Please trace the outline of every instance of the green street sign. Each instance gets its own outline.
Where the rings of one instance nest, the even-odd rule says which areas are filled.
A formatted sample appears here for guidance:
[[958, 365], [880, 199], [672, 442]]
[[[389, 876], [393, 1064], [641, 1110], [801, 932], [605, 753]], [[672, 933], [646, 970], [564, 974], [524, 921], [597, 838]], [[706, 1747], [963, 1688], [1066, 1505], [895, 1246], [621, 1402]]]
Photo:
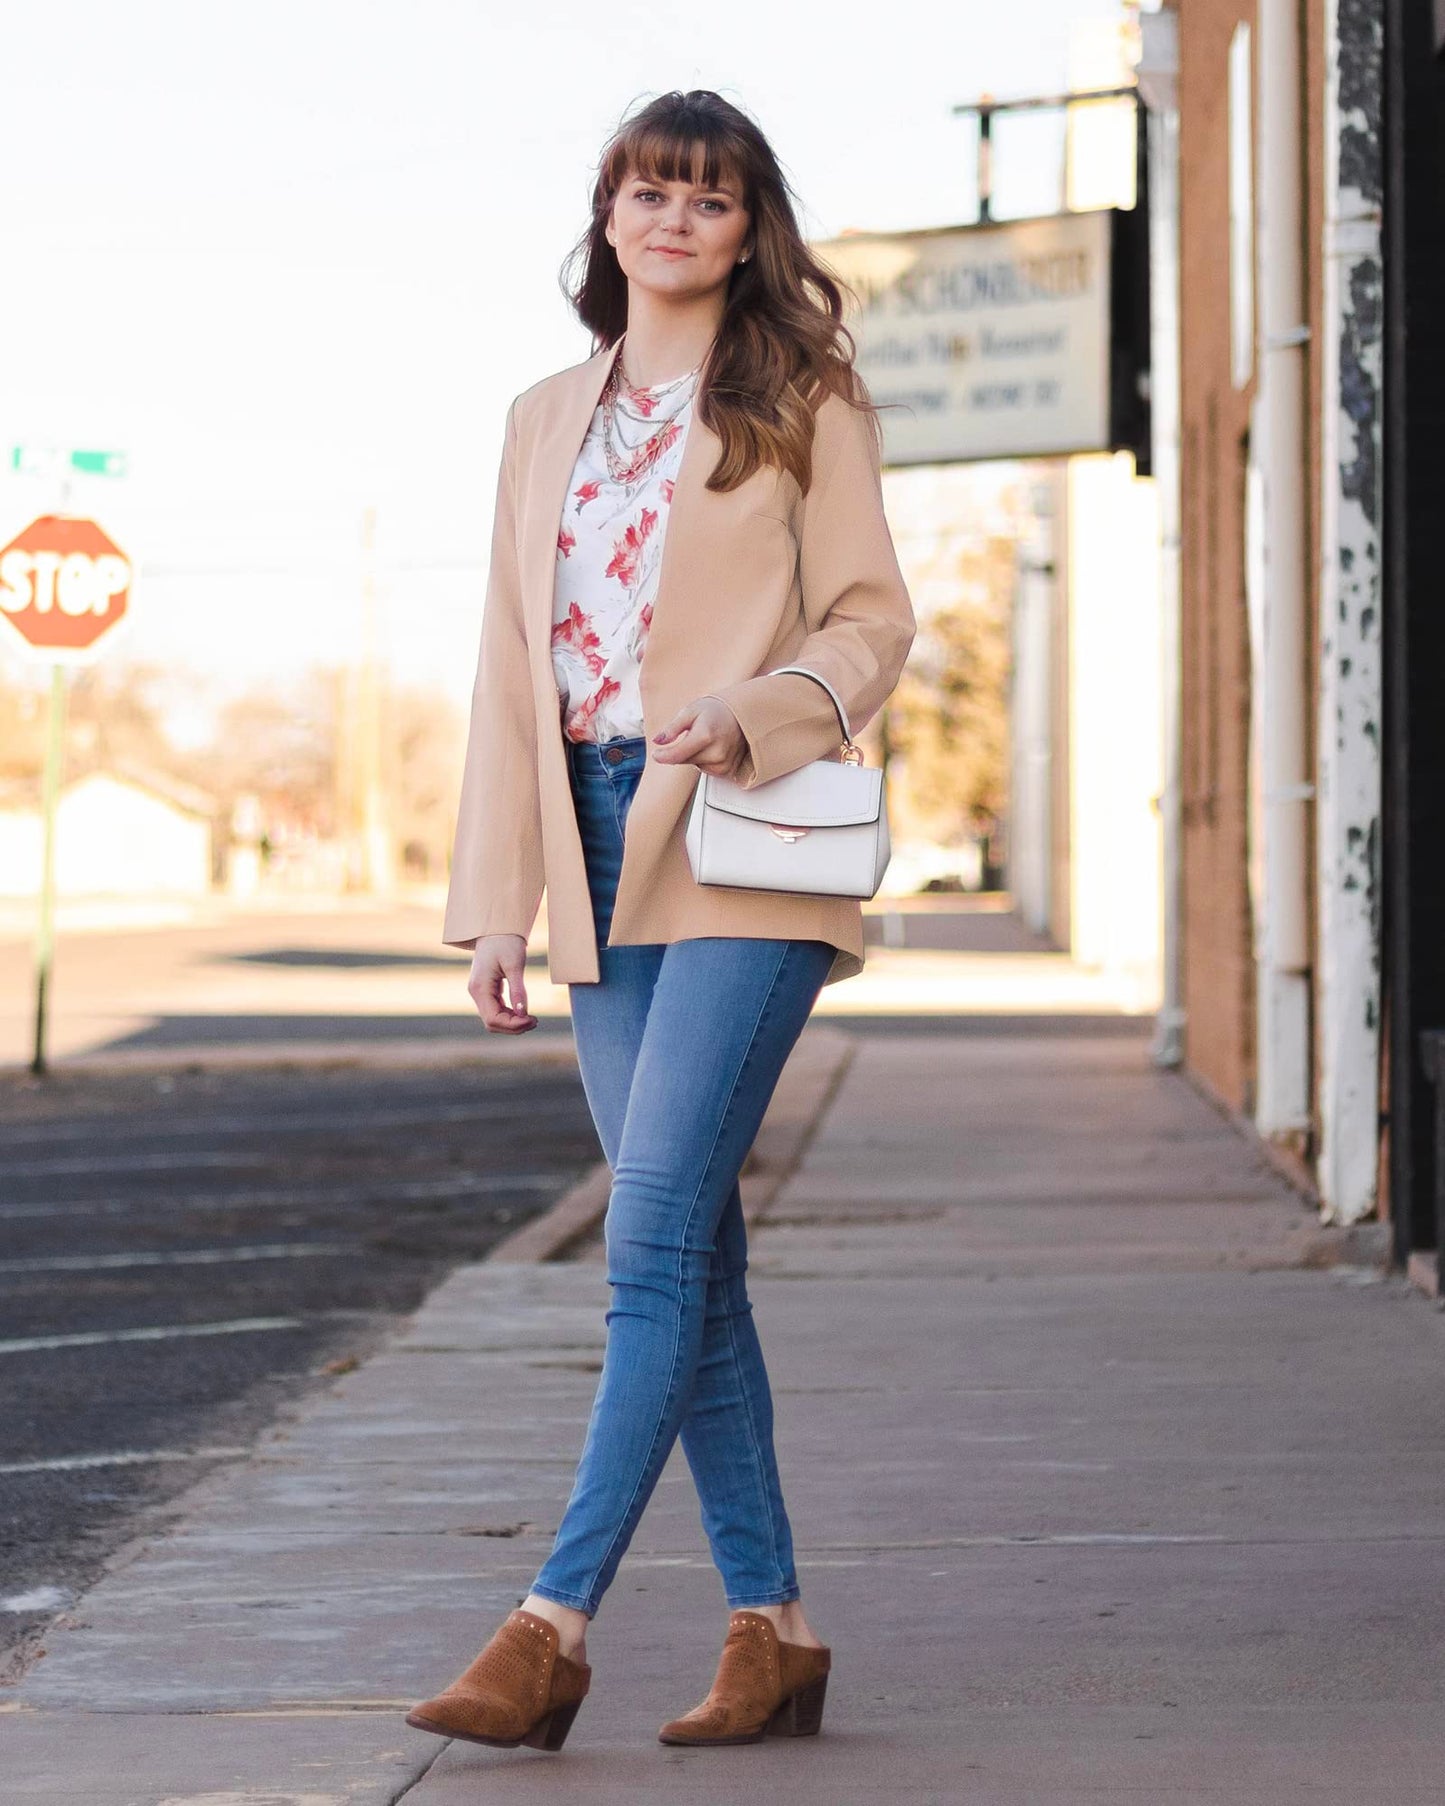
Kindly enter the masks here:
[[12, 470], [29, 475], [55, 475], [64, 466], [82, 474], [107, 478], [122, 478], [128, 474], [128, 456], [122, 451], [79, 449], [65, 450], [49, 445], [12, 446], [9, 460]]
[[127, 455], [121, 451], [71, 450], [69, 461], [74, 470], [87, 474], [112, 478], [124, 477], [127, 473]]

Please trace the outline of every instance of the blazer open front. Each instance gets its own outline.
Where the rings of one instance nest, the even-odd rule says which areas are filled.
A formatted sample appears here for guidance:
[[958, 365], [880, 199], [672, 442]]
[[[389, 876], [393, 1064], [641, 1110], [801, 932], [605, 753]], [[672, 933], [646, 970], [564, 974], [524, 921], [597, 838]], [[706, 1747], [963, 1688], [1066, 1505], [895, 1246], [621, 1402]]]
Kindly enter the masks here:
[[[736, 713], [748, 744], [740, 781], [748, 788], [840, 750], [839, 722], [826, 690], [803, 675], [766, 676], [777, 665], [797, 663], [817, 671], [839, 691], [855, 733], [877, 712], [897, 683], [915, 632], [915, 618], [883, 513], [880, 458], [870, 417], [829, 396], [817, 412], [812, 481], [805, 497], [793, 476], [765, 467], [728, 494], [705, 489], [721, 441], [696, 413], [689, 424], [672, 500], [640, 688], [647, 736], [703, 694], [719, 697]], [[584, 861], [571, 793], [550, 640], [556, 540], [567, 483], [618, 348], [617, 344], [524, 390], [508, 408], [479, 653], [443, 932], [444, 943], [464, 948], [490, 933], [530, 934], [545, 887], [548, 899], [550, 977], [557, 983], [596, 982], [600, 975]], [[629, 811], [622, 866], [608, 945], [663, 943], [705, 936], [822, 939], [837, 949], [827, 983], [854, 975], [864, 965], [860, 901], [697, 885], [687, 859], [683, 835], [698, 768], [649, 760]]]

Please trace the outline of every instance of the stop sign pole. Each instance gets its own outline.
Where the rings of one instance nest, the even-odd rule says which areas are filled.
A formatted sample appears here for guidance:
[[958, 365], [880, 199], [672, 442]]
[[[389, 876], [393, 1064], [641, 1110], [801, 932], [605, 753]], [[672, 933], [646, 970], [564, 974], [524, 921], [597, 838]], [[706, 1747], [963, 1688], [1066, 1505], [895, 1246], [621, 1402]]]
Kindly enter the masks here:
[[56, 820], [63, 759], [64, 733], [67, 708], [66, 666], [57, 661], [52, 664], [42, 791], [42, 852], [35, 952], [35, 1012], [31, 1072], [41, 1076], [47, 1069], [47, 1034], [49, 993], [54, 956], [54, 912]]
[[51, 663], [51, 682], [42, 791], [42, 849], [35, 961], [36, 977], [35, 1031], [31, 1072], [46, 1072], [48, 1003], [54, 951], [55, 827], [63, 761], [67, 666], [92, 662], [102, 639], [126, 616], [133, 574], [130, 560], [96, 522], [63, 514], [40, 516], [0, 550], [0, 615], [16, 633], [27, 655]]

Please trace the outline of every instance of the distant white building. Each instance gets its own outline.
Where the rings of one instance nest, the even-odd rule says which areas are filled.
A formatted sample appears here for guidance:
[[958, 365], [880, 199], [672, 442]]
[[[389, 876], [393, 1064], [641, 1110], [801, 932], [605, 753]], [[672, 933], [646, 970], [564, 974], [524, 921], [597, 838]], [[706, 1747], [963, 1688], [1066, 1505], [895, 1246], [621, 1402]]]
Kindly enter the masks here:
[[[56, 883], [58, 897], [193, 897], [207, 894], [212, 888], [212, 825], [215, 801], [205, 793], [160, 774], [98, 769], [64, 786], [57, 806]], [[34, 785], [0, 793], [0, 898], [26, 898], [39, 893], [43, 823]]]

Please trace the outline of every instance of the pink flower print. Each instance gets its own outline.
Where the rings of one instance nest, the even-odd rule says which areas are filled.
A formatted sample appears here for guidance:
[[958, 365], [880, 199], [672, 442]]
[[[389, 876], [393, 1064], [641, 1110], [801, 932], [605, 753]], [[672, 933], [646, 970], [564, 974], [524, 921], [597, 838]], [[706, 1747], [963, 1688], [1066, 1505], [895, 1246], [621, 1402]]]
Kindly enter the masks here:
[[633, 623], [628, 650], [634, 662], [640, 665], [643, 659], [653, 619], [653, 604], [647, 603], [639, 609]]
[[636, 483], [650, 470], [652, 466], [677, 440], [682, 430], [680, 423], [674, 418], [666, 424], [655, 437], [644, 446], [633, 463], [625, 471], [621, 480], [627, 483]]
[[663, 478], [660, 485], [664, 501], [670, 505], [672, 501], [676, 482], [671, 478]]
[[613, 554], [604, 574], [616, 578], [627, 588], [634, 586], [637, 580], [641, 554], [645, 544], [658, 523], [659, 511], [643, 508], [639, 521], [628, 525], [621, 538], [615, 542]]
[[629, 383], [627, 387], [629, 400], [644, 417], [650, 417], [657, 406], [657, 397], [649, 387], [633, 389]]
[[606, 663], [600, 652], [601, 638], [592, 625], [592, 617], [583, 611], [575, 600], [570, 605], [567, 616], [561, 621], [553, 624], [550, 643], [555, 647], [560, 645], [572, 648], [582, 659], [591, 675], [598, 675]]
[[557, 545], [558, 553], [564, 558], [568, 557], [576, 544], [576, 536], [564, 527], [559, 530]]
[[597, 499], [601, 489], [600, 479], [593, 479], [584, 482], [573, 492], [574, 498], [577, 502], [579, 509], [587, 503]]
[[629, 472], [630, 479], [635, 480], [649, 470], [670, 448], [677, 440], [682, 430], [680, 423], [674, 418], [666, 424], [644, 449], [638, 461]]
[[576, 743], [595, 737], [588, 731], [594, 718], [600, 709], [620, 692], [621, 686], [616, 679], [606, 678], [570, 716], [565, 729], [566, 737]]

